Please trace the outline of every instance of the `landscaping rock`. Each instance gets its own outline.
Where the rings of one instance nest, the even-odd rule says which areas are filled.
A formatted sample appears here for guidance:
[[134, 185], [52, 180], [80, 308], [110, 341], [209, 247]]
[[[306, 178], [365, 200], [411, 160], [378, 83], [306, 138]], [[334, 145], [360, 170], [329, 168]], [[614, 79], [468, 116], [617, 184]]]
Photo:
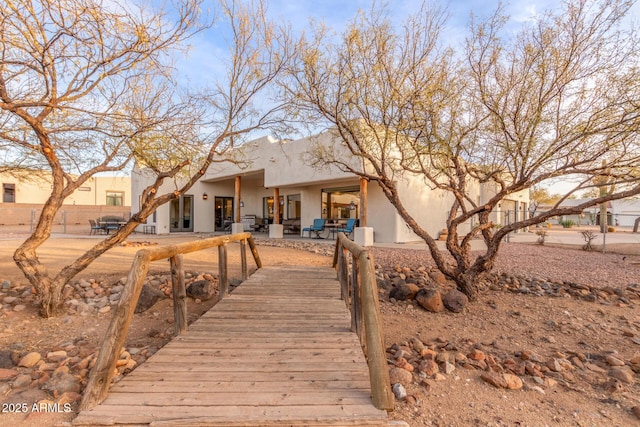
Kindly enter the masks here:
[[18, 363], [18, 366], [23, 367], [29, 368], [35, 366], [41, 359], [41, 355], [37, 352], [32, 352], [22, 357]]
[[146, 311], [154, 305], [161, 299], [165, 298], [164, 293], [158, 289], [146, 284], [142, 286], [142, 290], [138, 302], [134, 311], [136, 313], [141, 313]]
[[507, 381], [503, 375], [498, 373], [489, 371], [490, 372], [483, 372], [481, 375], [481, 379], [497, 388], [502, 388], [507, 389], [508, 385]]
[[67, 358], [67, 352], [63, 350], [58, 350], [60, 351], [49, 352], [46, 357], [47, 361], [56, 363], [61, 361]]
[[0, 350], [0, 369], [9, 369], [14, 367], [14, 364], [12, 355], [12, 351], [6, 350]]
[[397, 383], [393, 385], [392, 390], [397, 400], [402, 400], [406, 399], [407, 395], [406, 389], [405, 388], [402, 384], [398, 383]]
[[16, 377], [19, 373], [19, 372], [13, 369], [10, 369], [0, 368], [0, 381], [5, 381]]
[[410, 286], [405, 283], [402, 283], [393, 288], [388, 296], [398, 301], [402, 301], [409, 300], [414, 298], [416, 294], [414, 288]]
[[429, 276], [435, 283], [439, 285], [443, 285], [446, 284], [446, 277], [443, 273], [438, 270], [433, 271], [429, 272]]
[[20, 374], [15, 377], [15, 378], [12, 383], [12, 388], [17, 389], [24, 388], [30, 386], [30, 385], [32, 381], [31, 375], [27, 374]]
[[401, 384], [405, 386], [409, 385], [413, 381], [413, 377], [412, 373], [404, 369], [396, 367], [392, 367], [389, 371], [390, 383], [393, 384]]
[[71, 392], [80, 393], [80, 379], [73, 375], [66, 373], [62, 374], [54, 377], [48, 382], [44, 388], [49, 390], [53, 393], [55, 397], [62, 395], [67, 392]]
[[446, 308], [451, 311], [455, 313], [459, 313], [463, 311], [468, 302], [468, 297], [464, 294], [456, 289], [452, 289], [446, 293], [443, 299], [443, 303]]
[[520, 389], [523, 387], [523, 383], [521, 379], [517, 376], [512, 374], [506, 373], [502, 374], [502, 375], [506, 382], [507, 386], [506, 388], [515, 390]]
[[210, 299], [215, 295], [216, 291], [214, 283], [208, 280], [199, 280], [194, 282], [193, 282], [186, 288], [186, 292], [187, 296], [205, 301]]
[[436, 289], [421, 289], [416, 293], [415, 298], [419, 305], [426, 309], [428, 311], [436, 313], [442, 312], [444, 310], [444, 306], [440, 292]]
[[613, 378], [617, 379], [622, 382], [628, 384], [632, 384], [635, 382], [634, 379], [633, 372], [630, 368], [626, 367], [619, 367], [612, 369], [608, 374]]
[[418, 368], [420, 372], [424, 373], [427, 377], [430, 377], [434, 375], [439, 372], [439, 366], [435, 361], [431, 360], [422, 360]]

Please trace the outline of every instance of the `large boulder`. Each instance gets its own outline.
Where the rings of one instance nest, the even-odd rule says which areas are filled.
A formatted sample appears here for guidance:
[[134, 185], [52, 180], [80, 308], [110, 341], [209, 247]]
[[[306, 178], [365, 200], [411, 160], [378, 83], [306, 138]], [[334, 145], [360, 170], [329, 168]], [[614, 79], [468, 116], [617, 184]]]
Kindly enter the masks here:
[[215, 288], [214, 283], [208, 280], [200, 280], [193, 282], [186, 288], [186, 292], [187, 296], [197, 299], [203, 300], [208, 300], [215, 295]]
[[418, 290], [418, 286], [412, 283], [408, 284], [403, 282], [403, 283], [393, 288], [390, 292], [389, 297], [394, 299], [398, 301], [413, 300]]
[[443, 303], [446, 308], [451, 311], [457, 313], [462, 312], [464, 308], [468, 302], [468, 298], [465, 294], [455, 289], [453, 289], [446, 293], [443, 299]]
[[137, 304], [135, 309], [135, 313], [141, 313], [146, 311], [154, 305], [160, 300], [165, 297], [164, 293], [160, 290], [152, 287], [146, 284], [144, 284], [142, 288], [140, 296]]
[[437, 313], [443, 311], [444, 307], [442, 299], [440, 292], [436, 289], [420, 289], [415, 296], [415, 299], [422, 307], [431, 312]]

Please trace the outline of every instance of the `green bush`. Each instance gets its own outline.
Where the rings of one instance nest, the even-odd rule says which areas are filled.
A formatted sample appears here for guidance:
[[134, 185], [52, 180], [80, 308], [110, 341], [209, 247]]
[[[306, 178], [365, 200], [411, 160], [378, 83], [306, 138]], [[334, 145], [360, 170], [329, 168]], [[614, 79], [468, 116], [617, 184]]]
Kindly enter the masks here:
[[565, 228], [572, 228], [575, 224], [576, 223], [572, 220], [564, 220], [559, 222], [562, 227]]

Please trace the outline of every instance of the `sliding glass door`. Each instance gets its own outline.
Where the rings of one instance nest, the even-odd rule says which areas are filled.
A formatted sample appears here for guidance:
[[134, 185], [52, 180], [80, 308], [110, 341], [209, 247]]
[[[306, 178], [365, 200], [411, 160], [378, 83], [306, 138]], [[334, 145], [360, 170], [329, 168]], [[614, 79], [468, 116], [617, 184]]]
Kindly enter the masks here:
[[185, 195], [170, 202], [170, 232], [193, 232], [193, 195]]

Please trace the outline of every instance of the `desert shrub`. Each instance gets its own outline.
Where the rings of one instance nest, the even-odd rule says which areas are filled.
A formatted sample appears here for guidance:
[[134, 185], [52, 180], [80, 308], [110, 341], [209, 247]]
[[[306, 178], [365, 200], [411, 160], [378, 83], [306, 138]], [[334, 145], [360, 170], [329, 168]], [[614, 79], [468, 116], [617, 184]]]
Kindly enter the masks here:
[[592, 242], [598, 235], [589, 230], [585, 230], [587, 231], [581, 231], [582, 236], [585, 241], [585, 245], [583, 245], [582, 249], [586, 251], [590, 251], [593, 249], [592, 246]]
[[576, 223], [572, 220], [562, 220], [561, 222], [560, 220], [560, 225], [564, 228], [572, 228], [575, 224]]
[[541, 245], [544, 245], [547, 234], [548, 234], [546, 230], [538, 230], [537, 232], [536, 230], [536, 235], [538, 235], [537, 243]]

